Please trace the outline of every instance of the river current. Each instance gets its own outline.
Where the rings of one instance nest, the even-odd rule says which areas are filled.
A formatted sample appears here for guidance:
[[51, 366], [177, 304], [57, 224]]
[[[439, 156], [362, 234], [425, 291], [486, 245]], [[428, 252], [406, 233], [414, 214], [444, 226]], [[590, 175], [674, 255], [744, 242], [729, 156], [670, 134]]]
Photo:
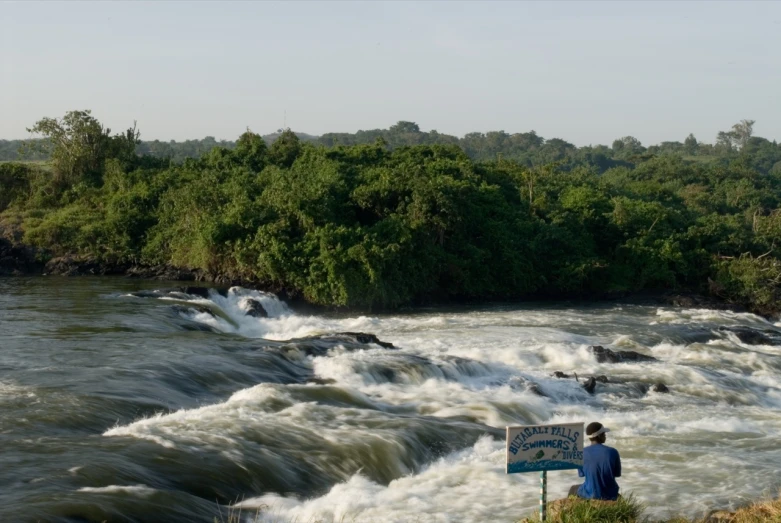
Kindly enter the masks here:
[[[759, 316], [722, 311], [622, 304], [528, 304], [422, 309], [383, 315], [313, 314], [292, 309], [272, 295], [236, 288], [224, 293], [155, 291], [180, 285], [112, 278], [0, 278], [0, 522], [65, 521], [211, 522], [237, 514], [264, 522], [444, 522], [515, 521], [534, 512], [538, 499], [538, 474], [504, 474], [506, 425], [599, 421], [612, 429], [607, 440], [620, 451], [623, 464], [622, 493], [633, 492], [653, 517], [694, 516], [776, 492], [781, 482], [781, 346], [745, 343], [726, 327], [777, 328]], [[599, 362], [590, 345], [651, 356], [659, 361]], [[549, 498], [563, 497], [578, 478], [573, 470], [548, 473]], [[582, 386], [585, 377], [606, 375], [591, 395]], [[246, 314], [260, 303], [266, 318]], [[670, 393], [653, 391], [656, 383], [665, 383]]]

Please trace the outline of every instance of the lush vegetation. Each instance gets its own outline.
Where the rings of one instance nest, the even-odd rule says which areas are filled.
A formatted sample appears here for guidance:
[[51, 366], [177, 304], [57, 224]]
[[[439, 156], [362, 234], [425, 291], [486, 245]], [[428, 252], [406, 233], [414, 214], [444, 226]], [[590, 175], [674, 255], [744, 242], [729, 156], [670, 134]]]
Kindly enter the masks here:
[[[423, 132], [416, 123], [401, 121], [387, 129], [366, 130], [355, 133], [329, 133], [318, 137], [302, 133], [295, 133], [302, 142], [328, 147], [371, 144], [381, 141], [391, 150], [400, 147], [422, 145], [457, 145], [473, 160], [481, 162], [503, 159], [511, 160], [528, 167], [556, 163], [560, 167], [572, 168], [579, 165], [588, 165], [603, 171], [611, 167], [624, 166], [629, 167], [655, 156], [672, 155], [697, 163], [714, 163], [725, 166], [740, 153], [751, 158], [752, 168], [765, 175], [772, 171], [781, 172], [781, 148], [776, 143], [753, 135], [753, 121], [743, 120], [728, 131], [718, 132], [715, 144], [701, 143], [691, 134], [683, 141], [668, 141], [648, 147], [630, 135], [615, 140], [611, 146], [602, 145], [579, 147], [559, 138], [546, 139], [532, 132], [510, 134], [503, 131], [483, 133], [470, 133], [461, 138], [433, 131]], [[198, 158], [216, 147], [231, 149], [236, 147], [236, 141], [218, 140], [210, 136], [200, 140], [172, 141], [139, 141], [136, 148], [137, 155], [171, 160], [178, 163], [188, 158]], [[47, 160], [49, 156], [39, 148], [29, 147], [37, 141], [0, 140], [0, 161]], [[283, 131], [263, 136], [268, 145], [274, 142]]]
[[[551, 523], [732, 523], [758, 523], [781, 522], [781, 499], [758, 501], [732, 512], [718, 511], [703, 518], [693, 519], [678, 517], [661, 521], [651, 519], [643, 515], [644, 507], [636, 498], [631, 496], [612, 502], [594, 501], [575, 498], [557, 501], [548, 504], [548, 516], [545, 520]], [[518, 523], [532, 523], [539, 520], [539, 514], [523, 519]]]
[[[632, 496], [620, 498], [616, 501], [609, 501], [589, 500], [573, 497], [548, 503], [546, 521], [551, 523], [651, 523], [642, 516], [643, 506]], [[537, 511], [533, 516], [523, 519], [518, 523], [532, 523], [541, 521]]]
[[[781, 147], [752, 135], [751, 122], [742, 122], [719, 136], [717, 145], [702, 145], [693, 138], [646, 148], [630, 137], [615, 141], [612, 147], [571, 149], [562, 141], [529, 138], [517, 153], [476, 152], [466, 144], [471, 135], [449, 144], [426, 143], [418, 127], [403, 121], [369, 143], [341, 145], [343, 137], [326, 145], [303, 141], [287, 130], [270, 143], [248, 130], [230, 147], [216, 143], [198, 157], [180, 161], [137, 153], [141, 142], [135, 127], [114, 136], [85, 110], [57, 119], [42, 119], [31, 130], [42, 137], [29, 148], [50, 159], [45, 166], [32, 163], [0, 163], [0, 231], [13, 229], [26, 243], [47, 248], [55, 254], [75, 253], [105, 261], [171, 265], [201, 269], [230, 278], [251, 280], [273, 289], [286, 289], [318, 304], [355, 307], [393, 307], [422, 300], [513, 299], [524, 297], [593, 296], [632, 291], [669, 289], [706, 291], [767, 313], [775, 310], [781, 278]], [[524, 135], [506, 135], [500, 151], [525, 140]]]

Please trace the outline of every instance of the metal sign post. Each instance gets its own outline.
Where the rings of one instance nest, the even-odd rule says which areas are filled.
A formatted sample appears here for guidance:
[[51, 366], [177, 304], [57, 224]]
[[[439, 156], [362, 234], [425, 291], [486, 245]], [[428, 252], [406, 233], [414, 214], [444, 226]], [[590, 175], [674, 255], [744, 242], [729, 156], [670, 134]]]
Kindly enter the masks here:
[[583, 423], [572, 423], [568, 424], [506, 427], [506, 470], [508, 474], [540, 471], [540, 520], [545, 521], [547, 517], [547, 470], [565, 470], [581, 468], [583, 464]]

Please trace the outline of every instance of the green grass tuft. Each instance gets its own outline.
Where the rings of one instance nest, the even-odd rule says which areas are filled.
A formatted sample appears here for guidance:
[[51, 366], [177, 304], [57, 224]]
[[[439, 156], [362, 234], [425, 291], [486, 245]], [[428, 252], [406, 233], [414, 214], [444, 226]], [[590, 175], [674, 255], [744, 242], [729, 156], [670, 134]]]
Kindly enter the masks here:
[[[616, 501], [599, 501], [582, 499], [573, 497], [549, 503], [546, 521], [550, 523], [637, 523], [645, 520], [642, 515], [644, 508], [631, 494]], [[538, 513], [528, 518], [524, 519], [519, 523], [527, 523], [540, 522]]]

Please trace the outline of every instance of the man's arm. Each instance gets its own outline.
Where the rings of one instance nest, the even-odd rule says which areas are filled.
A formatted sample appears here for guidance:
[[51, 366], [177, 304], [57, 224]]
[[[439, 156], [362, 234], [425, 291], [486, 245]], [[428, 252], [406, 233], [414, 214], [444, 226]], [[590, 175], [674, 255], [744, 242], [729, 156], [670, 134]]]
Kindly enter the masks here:
[[578, 467], [578, 469], [577, 469], [579, 477], [585, 477], [585, 475], [582, 467]]
[[613, 470], [614, 477], [621, 477], [621, 460], [618, 451], [614, 449], [614, 453], [612, 466]]

